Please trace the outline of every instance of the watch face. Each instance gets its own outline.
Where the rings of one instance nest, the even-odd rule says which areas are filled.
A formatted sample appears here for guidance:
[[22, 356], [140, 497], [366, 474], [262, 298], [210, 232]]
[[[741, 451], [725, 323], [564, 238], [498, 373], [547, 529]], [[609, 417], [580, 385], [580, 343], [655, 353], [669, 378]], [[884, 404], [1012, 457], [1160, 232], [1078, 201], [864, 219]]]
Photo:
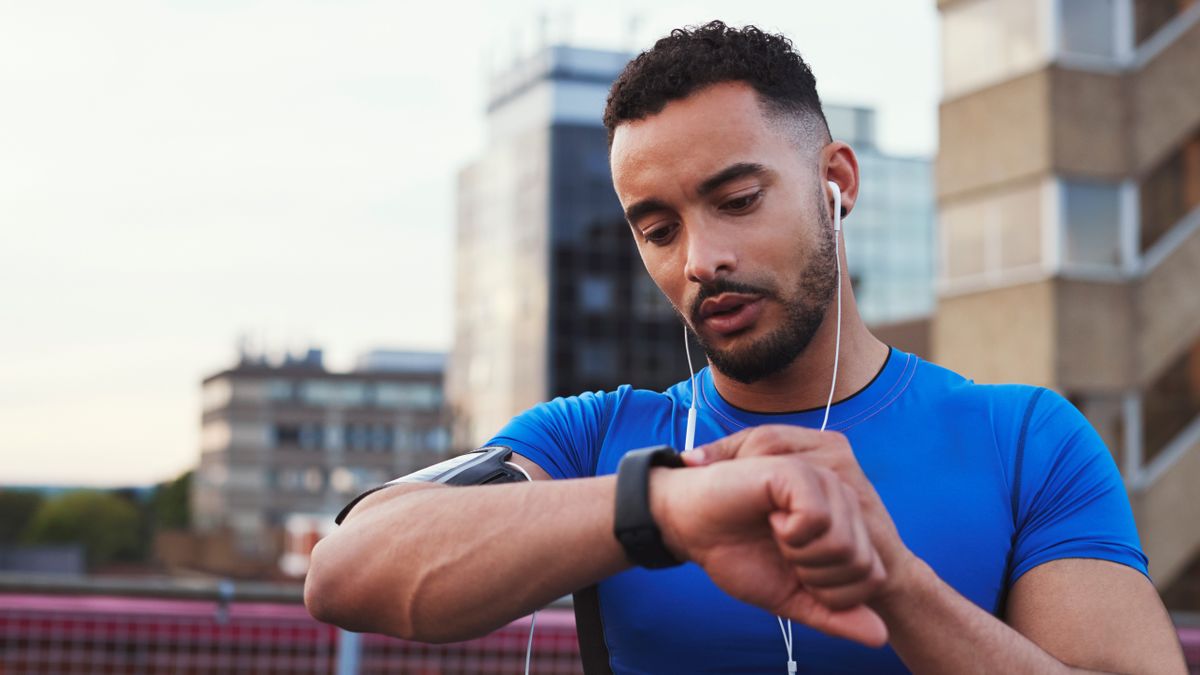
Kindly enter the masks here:
[[439, 477], [469, 462], [478, 460], [483, 449], [458, 456], [393, 480], [386, 484], [391, 485], [406, 482], [437, 482]]

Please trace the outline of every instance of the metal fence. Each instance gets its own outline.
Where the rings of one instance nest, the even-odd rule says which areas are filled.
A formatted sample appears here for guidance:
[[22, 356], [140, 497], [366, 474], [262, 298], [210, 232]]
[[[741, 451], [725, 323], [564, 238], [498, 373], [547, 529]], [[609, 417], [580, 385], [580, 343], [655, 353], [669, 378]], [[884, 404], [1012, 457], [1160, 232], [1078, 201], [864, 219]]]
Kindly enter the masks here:
[[[390, 673], [445, 675], [475, 673], [523, 673], [529, 632], [529, 618], [517, 621], [485, 637], [461, 643], [430, 645], [379, 636], [349, 634], [313, 620], [299, 603], [299, 589], [209, 584], [209, 598], [203, 598], [204, 584], [179, 587], [155, 584], [156, 597], [103, 594], [112, 587], [79, 581], [56, 588], [61, 593], [49, 593], [45, 582], [23, 584], [25, 593], [0, 578], [0, 675], [119, 674], [226, 675], [231, 673], [329, 675], [359, 675]], [[530, 671], [541, 674], [581, 674], [573, 616], [569, 608], [553, 607], [539, 612]], [[138, 584], [122, 585], [140, 596], [154, 595]], [[292, 598], [259, 602], [247, 598], [280, 595]]]

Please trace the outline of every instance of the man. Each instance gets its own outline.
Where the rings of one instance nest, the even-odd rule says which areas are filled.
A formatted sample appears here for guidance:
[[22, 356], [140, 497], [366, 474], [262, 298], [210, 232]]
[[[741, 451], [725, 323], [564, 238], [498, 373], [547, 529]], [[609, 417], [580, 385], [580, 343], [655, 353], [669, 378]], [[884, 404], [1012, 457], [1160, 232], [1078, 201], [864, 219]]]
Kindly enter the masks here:
[[[716, 23], [675, 31], [630, 63], [614, 85], [605, 112], [614, 185], [648, 272], [702, 343], [711, 366], [662, 394], [622, 388], [544, 403], [517, 417], [489, 444], [511, 447], [532, 483], [474, 487], [406, 483], [374, 492], [355, 504], [341, 527], [314, 549], [305, 600], [315, 617], [347, 627], [436, 642], [474, 638], [580, 588], [581, 643], [586, 660], [620, 673], [787, 672], [777, 616], [798, 622], [791, 648], [802, 672], [1155, 672], [1185, 672], [1178, 640], [1147, 574], [1122, 482], [1106, 449], [1082, 416], [1053, 392], [1022, 386], [982, 386], [876, 341], [857, 316], [847, 272], [839, 273], [834, 204], [851, 213], [860, 187], [853, 149], [829, 138], [812, 74], [785, 38]], [[660, 533], [638, 541], [614, 537], [618, 463], [632, 450], [658, 445], [683, 447], [695, 391], [697, 447], [683, 468], [649, 468], [640, 495]], [[598, 613], [603, 640], [590, 641], [589, 612]], [[631, 558], [647, 564], [688, 561], [662, 570], [633, 567]], [[834, 382], [827, 431], [820, 431]]]

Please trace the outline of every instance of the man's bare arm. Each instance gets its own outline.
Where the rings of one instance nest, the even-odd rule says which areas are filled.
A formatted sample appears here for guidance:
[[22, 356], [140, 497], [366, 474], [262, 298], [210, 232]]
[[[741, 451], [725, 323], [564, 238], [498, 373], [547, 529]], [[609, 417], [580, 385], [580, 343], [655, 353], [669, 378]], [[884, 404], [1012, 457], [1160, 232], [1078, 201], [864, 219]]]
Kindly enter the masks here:
[[1017, 581], [1009, 597], [1007, 619], [1014, 628], [1067, 664], [1082, 665], [1105, 672], [1128, 673], [1181, 673], [1187, 670], [1178, 635], [1152, 582], [1136, 570], [1113, 562], [1091, 559], [1063, 559], [1046, 563], [1031, 570]]
[[[473, 638], [629, 566], [612, 532], [614, 477], [465, 488], [421, 484], [394, 486], [367, 496], [351, 513], [340, 527], [315, 547], [305, 589], [305, 603], [315, 618], [353, 630], [377, 632], [429, 642], [444, 642]], [[526, 460], [518, 462], [536, 478], [547, 478], [545, 472]]]
[[1135, 570], [1106, 561], [1073, 559], [1050, 562], [1030, 571], [1015, 584], [1009, 598], [1009, 626], [972, 603], [938, 578], [923, 562], [914, 559], [912, 568], [893, 577], [897, 591], [870, 603], [887, 623], [893, 647], [913, 672], [930, 673], [1098, 673], [1159, 673], [1182, 674], [1186, 672], [1182, 652], [1168, 617], [1148, 580]]

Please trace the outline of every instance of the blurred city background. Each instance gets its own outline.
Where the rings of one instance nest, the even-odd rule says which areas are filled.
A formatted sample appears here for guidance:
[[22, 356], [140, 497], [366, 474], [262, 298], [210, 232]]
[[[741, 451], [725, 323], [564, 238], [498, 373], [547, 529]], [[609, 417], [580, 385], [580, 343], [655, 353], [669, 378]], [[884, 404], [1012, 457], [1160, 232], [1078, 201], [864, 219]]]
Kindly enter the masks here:
[[[626, 61], [672, 27], [720, 18], [788, 34], [815, 71], [832, 133], [858, 151], [864, 186], [844, 234], [860, 311], [882, 339], [984, 382], [1018, 381], [1055, 388], [1077, 405], [1102, 434], [1124, 475], [1156, 585], [1177, 623], [1193, 670], [1200, 672], [1200, 92], [1200, 4], [1192, 0], [848, 0], [836, 3], [662, 3], [651, 9], [630, 1], [414, 3], [245, 1], [93, 3], [0, 3], [0, 357], [0, 673], [519, 672], [524, 663], [528, 618], [471, 643], [435, 646], [342, 632], [309, 619], [299, 593], [312, 547], [350, 497], [372, 486], [483, 442], [515, 413], [550, 397], [623, 384], [659, 389], [687, 377], [677, 321], [643, 269], [611, 186], [601, 113], [608, 87]], [[571, 610], [563, 603], [539, 614], [533, 672], [580, 672]]]

